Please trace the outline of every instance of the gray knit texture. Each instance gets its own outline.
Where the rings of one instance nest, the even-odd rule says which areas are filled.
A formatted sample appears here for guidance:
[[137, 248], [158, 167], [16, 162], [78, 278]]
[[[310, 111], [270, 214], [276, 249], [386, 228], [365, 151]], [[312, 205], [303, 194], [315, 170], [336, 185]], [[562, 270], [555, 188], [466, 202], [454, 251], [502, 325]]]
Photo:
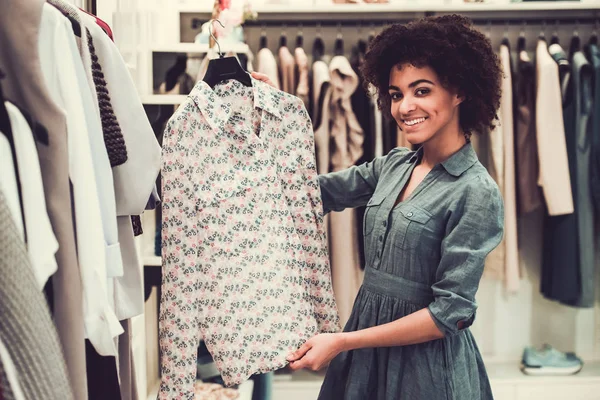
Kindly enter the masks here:
[[16, 368], [26, 400], [70, 400], [74, 398], [67, 374], [63, 355], [45, 297], [37, 285], [25, 246], [19, 235], [12, 216], [8, 208], [4, 195], [0, 190], [0, 264], [0, 338], [8, 350]]

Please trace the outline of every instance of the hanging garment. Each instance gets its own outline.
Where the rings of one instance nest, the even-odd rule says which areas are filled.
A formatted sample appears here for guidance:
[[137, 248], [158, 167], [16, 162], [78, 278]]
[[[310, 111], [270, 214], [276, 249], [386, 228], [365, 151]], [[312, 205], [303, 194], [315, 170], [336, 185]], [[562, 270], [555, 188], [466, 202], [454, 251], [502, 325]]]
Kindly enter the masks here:
[[[443, 339], [407, 346], [366, 348], [340, 353], [330, 364], [319, 396], [320, 400], [341, 399], [347, 400], [446, 399], [492, 399], [492, 393], [481, 356], [469, 327], [475, 319], [475, 296], [481, 276], [485, 257], [499, 242], [502, 236], [503, 216], [502, 198], [497, 187], [479, 161], [471, 145], [467, 144], [431, 171], [407, 199], [394, 206], [417, 164], [421, 162], [423, 151], [411, 152], [403, 148], [395, 149], [386, 156], [342, 171], [319, 176], [325, 213], [366, 204], [365, 229], [367, 253], [367, 266], [364, 280], [345, 331], [356, 331], [390, 323], [419, 310], [427, 309], [438, 327], [444, 334]], [[465, 328], [458, 329], [459, 320], [464, 322]]]
[[163, 278], [160, 317], [160, 337], [162, 378], [159, 399], [190, 399], [193, 395], [199, 337], [203, 338], [226, 384], [240, 383], [253, 374], [266, 372], [285, 366], [287, 355], [316, 333], [338, 331], [338, 317], [332, 290], [315, 164], [311, 122], [301, 101], [253, 78], [251, 88], [232, 80], [212, 88], [201, 80], [169, 122], [163, 140]]
[[298, 78], [297, 79], [296, 96], [300, 98], [303, 102], [306, 108], [310, 107], [309, 106], [309, 71], [308, 58], [305, 51], [302, 47], [297, 47], [294, 52], [295, 62], [296, 65]]
[[538, 149], [540, 174], [537, 182], [542, 188], [546, 205], [549, 215], [561, 215], [573, 213], [573, 200], [571, 189], [571, 180], [569, 176], [569, 164], [566, 148], [560, 86], [558, 84], [558, 66], [548, 52], [547, 45], [544, 40], [539, 40], [536, 51], [536, 134]]
[[[352, 109], [351, 97], [358, 86], [358, 77], [354, 72], [348, 60], [342, 56], [334, 56], [329, 64], [332, 90], [331, 99], [331, 118], [332, 122], [330, 134], [332, 146], [331, 157], [332, 171], [339, 171], [351, 167], [362, 155], [363, 131]], [[331, 263], [333, 287], [342, 325], [346, 323], [350, 315], [354, 301], [362, 282], [362, 271], [358, 246], [358, 230], [356, 226], [356, 211], [352, 209], [347, 209], [341, 212], [329, 214], [330, 229], [329, 234]]]
[[539, 175], [539, 166], [536, 134], [535, 101], [535, 66], [526, 54], [519, 54], [517, 63], [515, 107], [515, 149], [518, 203], [518, 211], [521, 216], [536, 210], [542, 205], [542, 194], [537, 182]]
[[331, 90], [331, 78], [328, 66], [324, 61], [316, 61], [313, 65], [313, 100], [314, 110], [313, 114], [314, 128], [314, 137], [316, 150], [317, 172], [321, 174], [329, 172], [330, 168], [330, 144], [331, 116], [330, 109], [332, 88]]
[[55, 322], [68, 368], [69, 379], [73, 386], [74, 396], [77, 400], [86, 400], [87, 394], [85, 367], [84, 328], [83, 317], [81, 279], [76, 254], [68, 163], [66, 123], [64, 113], [52, 99], [44, 81], [39, 57], [38, 44], [40, 22], [42, 18], [44, 0], [16, 1], [0, 0], [0, 68], [11, 78], [3, 80], [3, 88], [6, 99], [29, 112], [33, 118], [48, 129], [47, 145], [38, 141], [38, 155], [43, 181], [47, 208], [54, 232], [59, 243], [59, 249], [56, 255], [58, 270], [52, 280], [52, 299]]
[[278, 70], [277, 63], [273, 54], [270, 49], [265, 47], [259, 50], [257, 54], [257, 72], [267, 75], [270, 80], [276, 89], [280, 89], [281, 88], [278, 75]]
[[26, 399], [74, 399], [57, 334], [44, 295], [39, 289], [30, 264], [24, 244], [20, 238], [3, 194], [0, 190], [0, 264], [0, 313], [2, 320], [0, 327], [0, 340], [6, 347], [15, 366]]
[[[577, 232], [577, 214], [572, 213], [563, 215], [547, 215], [544, 224], [541, 284], [541, 291], [547, 298], [573, 305], [577, 302], [581, 294], [581, 289]], [[577, 188], [577, 158], [576, 109], [574, 95], [574, 87], [570, 75], [571, 68], [566, 52], [558, 45], [553, 45], [553, 57], [556, 67], [559, 63], [568, 67], [568, 73], [561, 74], [562, 80], [557, 81], [557, 87], [561, 87], [562, 110], [566, 147], [568, 158], [568, 169], [570, 176], [570, 184], [569, 191], [576, 204]]]
[[575, 305], [581, 307], [594, 307], [595, 292], [594, 215], [590, 185], [590, 159], [592, 136], [593, 90], [592, 86], [593, 80], [593, 69], [582, 51], [578, 51], [573, 54], [573, 71], [572, 75], [575, 110], [576, 176], [575, 212], [577, 216], [578, 261], [579, 269], [581, 288], [581, 294]]
[[600, 50], [597, 45], [591, 44], [589, 47], [591, 62], [594, 69], [594, 87], [593, 92], [595, 97], [593, 106], [595, 111], [592, 114], [592, 134], [591, 143], [592, 141], [591, 155], [590, 182], [596, 214], [600, 216]]
[[[364, 81], [360, 73], [360, 69], [364, 60], [365, 55], [358, 46], [353, 46], [350, 62], [354, 72], [359, 78], [359, 83], [356, 90], [351, 97], [352, 108], [362, 129], [364, 134], [363, 149], [363, 155], [354, 163], [357, 165], [372, 161], [375, 157], [374, 149], [375, 145], [375, 133], [372, 126], [374, 117], [373, 104], [364, 86]], [[366, 207], [362, 206], [355, 209], [356, 221], [357, 242], [361, 269], [366, 268], [366, 263], [364, 249], [364, 237], [362, 227], [364, 223], [364, 215]]]
[[[75, 209], [76, 243], [84, 296], [84, 317], [86, 336], [101, 355], [115, 355], [117, 351], [113, 339], [123, 332], [110, 301], [107, 290], [109, 266], [107, 258], [114, 243], [107, 243], [105, 236], [103, 216], [107, 204], [112, 201], [112, 219], [116, 214], [113, 196], [107, 196], [98, 188], [111, 188], [110, 166], [102, 138], [101, 129], [96, 113], [90, 111], [92, 101], [91, 94], [81, 83], [85, 83], [85, 74], [71, 30], [71, 24], [58, 10], [49, 4], [45, 4], [40, 28], [39, 51], [45, 81], [56, 101], [66, 112], [69, 165], [69, 174], [73, 188], [73, 198]], [[111, 260], [120, 262], [120, 254]], [[107, 197], [101, 199], [100, 193]], [[110, 234], [116, 234], [116, 230]]]
[[510, 292], [515, 292], [519, 290], [520, 270], [517, 230], [517, 210], [515, 164], [513, 106], [512, 81], [512, 68], [509, 47], [503, 44], [500, 48], [500, 57], [504, 73], [501, 86], [502, 92], [500, 107], [500, 123], [503, 127], [504, 161], [504, 191], [503, 195], [505, 211], [504, 218], [505, 263], [502, 272], [506, 289]]
[[293, 95], [295, 94], [296, 85], [295, 78], [295, 61], [294, 57], [287, 46], [280, 47], [278, 52], [279, 62], [279, 73], [281, 85], [281, 90]]
[[12, 103], [4, 102], [10, 118], [17, 158], [17, 164], [20, 172], [19, 176], [23, 195], [23, 208], [28, 235], [27, 247], [30, 261], [40, 290], [44, 288], [47, 281], [57, 270], [55, 254], [58, 249], [58, 243], [55, 236], [48, 216], [45, 199], [43, 195], [44, 190], [37, 152], [33, 134], [29, 125], [19, 110]]
[[80, 18], [93, 37], [94, 45], [99, 62], [103, 67], [107, 88], [111, 95], [111, 103], [116, 117], [122, 131], [128, 156], [127, 162], [112, 169], [113, 173], [117, 212], [117, 224], [123, 262], [123, 275], [114, 279], [114, 297], [115, 311], [119, 320], [128, 319], [144, 313], [144, 291], [142, 269], [135, 245], [131, 217], [142, 214], [155, 187], [155, 182], [160, 170], [160, 148], [138, 95], [137, 90], [125, 63], [117, 48], [90, 16], [81, 13]]

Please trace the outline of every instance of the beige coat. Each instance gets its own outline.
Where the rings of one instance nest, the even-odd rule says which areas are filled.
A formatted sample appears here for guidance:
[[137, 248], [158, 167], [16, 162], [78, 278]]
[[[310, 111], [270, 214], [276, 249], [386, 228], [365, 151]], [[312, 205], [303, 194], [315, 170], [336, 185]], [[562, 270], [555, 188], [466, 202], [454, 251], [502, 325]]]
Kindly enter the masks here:
[[294, 52], [295, 57], [295, 61], [298, 72], [298, 80], [296, 90], [296, 94], [304, 103], [307, 109], [309, 105], [309, 95], [308, 58], [303, 48], [297, 47]]
[[279, 57], [279, 69], [280, 74], [281, 90], [282, 90], [290, 94], [295, 94], [296, 87], [295, 76], [295, 59], [287, 46], [281, 46], [278, 53]]
[[[331, 61], [329, 66], [331, 77], [332, 94], [331, 99], [331, 114], [332, 126], [330, 135], [333, 146], [331, 157], [332, 171], [339, 171], [350, 167], [362, 156], [363, 150], [364, 133], [352, 109], [351, 102], [351, 96], [358, 87], [358, 78], [347, 59], [342, 56], [336, 56]], [[358, 234], [356, 226], [356, 214], [354, 209], [349, 208], [341, 212], [334, 212], [330, 214], [330, 242], [332, 277], [333, 286], [339, 311], [341, 323], [345, 325], [350, 315], [353, 304], [361, 284], [363, 275], [360, 265], [360, 259], [358, 245]]]
[[553, 216], [573, 213], [574, 209], [573, 202], [563, 119], [561, 90], [559, 84], [558, 66], [548, 52], [546, 41], [540, 40], [537, 45], [536, 56], [536, 79], [537, 83], [536, 106], [536, 132], [539, 160], [539, 178], [538, 183], [542, 188], [544, 197], [549, 214]]

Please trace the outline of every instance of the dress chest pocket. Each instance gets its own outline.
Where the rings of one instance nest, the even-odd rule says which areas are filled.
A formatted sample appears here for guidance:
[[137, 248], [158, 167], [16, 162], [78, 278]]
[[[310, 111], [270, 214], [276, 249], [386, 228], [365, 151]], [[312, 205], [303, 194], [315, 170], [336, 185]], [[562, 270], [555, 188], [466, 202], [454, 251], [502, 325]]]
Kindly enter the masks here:
[[373, 230], [375, 226], [377, 214], [382, 204], [386, 197], [379, 195], [374, 195], [369, 201], [366, 206], [364, 217], [364, 236], [369, 235]]
[[428, 211], [412, 205], [402, 205], [400, 209], [394, 211], [393, 242], [394, 246], [403, 249], [415, 249], [421, 241], [425, 231], [427, 223], [429, 222], [432, 216]]

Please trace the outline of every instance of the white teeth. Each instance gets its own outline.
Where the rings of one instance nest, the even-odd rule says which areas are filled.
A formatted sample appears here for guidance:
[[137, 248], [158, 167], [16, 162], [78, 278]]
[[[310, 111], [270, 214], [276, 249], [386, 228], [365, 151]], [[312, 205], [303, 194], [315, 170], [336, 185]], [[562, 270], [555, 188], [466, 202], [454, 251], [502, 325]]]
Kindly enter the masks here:
[[424, 118], [420, 118], [411, 120], [406, 120], [404, 121], [406, 125], [410, 126], [415, 125], [419, 123], [423, 122], [427, 119], [423, 117]]

